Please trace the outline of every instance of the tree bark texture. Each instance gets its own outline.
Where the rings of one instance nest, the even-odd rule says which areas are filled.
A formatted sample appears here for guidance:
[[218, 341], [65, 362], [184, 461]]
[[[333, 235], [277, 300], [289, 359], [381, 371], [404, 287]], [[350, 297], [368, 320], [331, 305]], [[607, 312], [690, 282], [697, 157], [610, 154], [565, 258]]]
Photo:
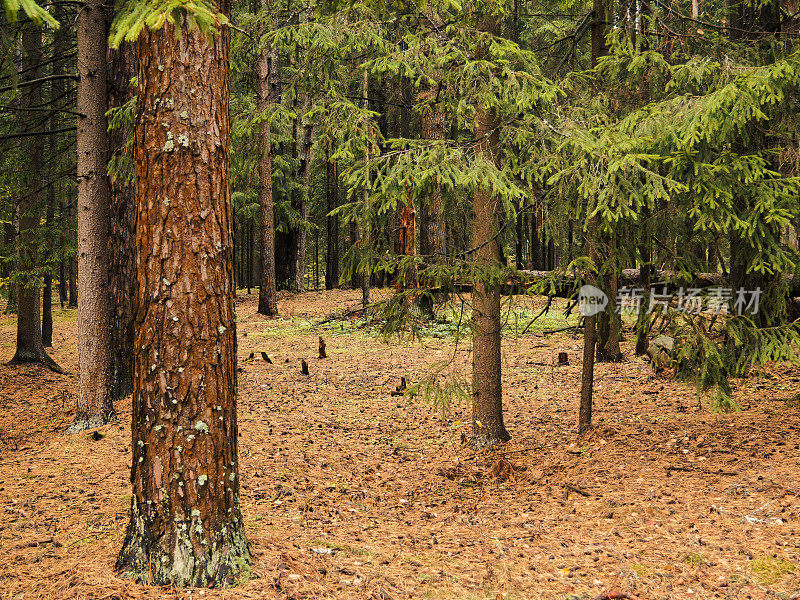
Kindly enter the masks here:
[[77, 197], [78, 257], [78, 354], [79, 388], [76, 417], [69, 431], [74, 432], [104, 424], [113, 414], [113, 405], [111, 400], [109, 279], [108, 244], [109, 187], [107, 173], [108, 145], [106, 112], [107, 108], [107, 57], [105, 9], [102, 0], [87, 0], [79, 13], [77, 27], [79, 78], [77, 100], [77, 154], [78, 192]]
[[[22, 139], [23, 153], [27, 161], [23, 175], [23, 193], [18, 205], [19, 223], [17, 239], [20, 277], [21, 282], [16, 291], [17, 298], [17, 331], [16, 350], [10, 364], [42, 362], [53, 368], [59, 369], [46, 353], [42, 341], [41, 316], [41, 291], [39, 285], [39, 274], [40, 262], [37, 247], [37, 235], [40, 225], [40, 207], [42, 196], [40, 181], [45, 136], [33, 135]], [[23, 55], [20, 64], [21, 71], [20, 84], [40, 78], [42, 57], [42, 29], [27, 19], [23, 25], [22, 40]], [[20, 86], [20, 126], [22, 133], [41, 133], [44, 124], [37, 114], [23, 109], [42, 106], [42, 89], [40, 84]]]
[[[133, 369], [134, 339], [133, 328], [136, 273], [135, 250], [135, 228], [136, 206], [135, 189], [132, 181], [127, 181], [122, 174], [113, 174], [109, 181], [110, 194], [109, 237], [109, 263], [112, 267], [109, 273], [109, 290], [111, 310], [110, 319], [111, 348], [110, 353], [111, 393], [113, 400], [119, 400], [133, 392]], [[118, 50], [109, 50], [110, 82], [108, 97], [108, 108], [123, 106], [135, 93], [129, 82], [137, 73], [137, 61], [136, 44], [124, 41]], [[132, 133], [131, 125], [117, 128], [109, 132], [109, 153], [124, 154], [127, 137]]]
[[[236, 404], [236, 329], [233, 288], [232, 235], [233, 212], [230, 194], [229, 51], [230, 32], [225, 26], [212, 39], [184, 22], [177, 33], [170, 24], [154, 32], [145, 31], [139, 41], [139, 122], [136, 129], [137, 221], [137, 279], [133, 411], [133, 445], [131, 518], [115, 568], [126, 576], [160, 585], [203, 587], [230, 584], [251, 559], [239, 505]], [[225, 0], [220, 10], [227, 15], [229, 7]]]
[[[270, 45], [260, 51], [257, 66], [257, 109], [262, 116], [259, 132], [259, 196], [261, 227], [262, 232], [260, 281], [258, 313], [266, 316], [273, 317], [278, 315], [275, 273], [275, 248], [274, 205], [272, 177], [271, 128], [267, 115], [270, 105], [278, 100], [273, 96], [271, 83], [277, 75], [278, 60], [271, 60], [278, 52]], [[266, 6], [266, 1], [262, 0], [262, 6]]]
[[[489, 288], [480, 277], [474, 283], [472, 296], [473, 362], [472, 394], [473, 398], [473, 446], [480, 447], [508, 441], [510, 437], [504, 425], [502, 406], [500, 290], [497, 286]], [[501, 252], [498, 236], [501, 205], [490, 187], [481, 187], [476, 190], [473, 200], [474, 219], [472, 237], [472, 246], [477, 249], [472, 256], [478, 267], [489, 270], [499, 268]], [[499, 119], [494, 111], [480, 104], [476, 108], [476, 124], [474, 150], [476, 158], [498, 164], [497, 151], [499, 143]], [[479, 23], [479, 30], [496, 35], [500, 32], [497, 17], [484, 15]], [[486, 50], [480, 47], [477, 55], [482, 56]]]

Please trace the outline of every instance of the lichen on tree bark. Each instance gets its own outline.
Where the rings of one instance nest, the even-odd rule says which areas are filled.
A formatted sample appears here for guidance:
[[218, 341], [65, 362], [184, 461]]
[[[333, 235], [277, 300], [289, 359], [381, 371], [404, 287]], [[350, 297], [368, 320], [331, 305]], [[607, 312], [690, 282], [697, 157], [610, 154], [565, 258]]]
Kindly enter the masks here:
[[[229, 31], [223, 27], [216, 36], [207, 36], [183, 23], [179, 33], [170, 26], [144, 33], [139, 42], [139, 118], [135, 134], [137, 196], [136, 243], [137, 278], [132, 433], [133, 442], [131, 518], [115, 568], [124, 576], [149, 583], [209, 587], [233, 584], [237, 574], [248, 567], [250, 556], [239, 505], [236, 405], [236, 327], [233, 298], [232, 231], [233, 214], [229, 186]], [[227, 2], [219, 10], [227, 12]]]

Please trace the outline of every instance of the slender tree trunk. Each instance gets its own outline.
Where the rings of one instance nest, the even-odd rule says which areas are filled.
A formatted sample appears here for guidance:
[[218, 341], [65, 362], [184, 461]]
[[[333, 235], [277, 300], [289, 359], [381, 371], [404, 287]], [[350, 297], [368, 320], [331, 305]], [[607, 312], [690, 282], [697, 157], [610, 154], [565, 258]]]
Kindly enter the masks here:
[[[432, 264], [443, 262], [447, 255], [446, 242], [446, 229], [443, 211], [443, 195], [441, 187], [436, 185], [426, 194], [421, 197], [420, 204], [421, 213], [420, 217], [420, 252], [427, 263]], [[421, 120], [421, 135], [423, 139], [434, 141], [441, 141], [445, 139], [445, 116], [441, 103], [435, 101], [437, 91], [434, 86], [424, 84], [418, 94], [418, 101], [430, 103], [424, 109]], [[430, 318], [434, 318], [434, 295], [425, 292], [420, 298], [420, 308], [423, 314]], [[432, 22], [439, 23], [431, 7], [429, 7], [429, 18]]]
[[[593, 387], [597, 315], [584, 316], [584, 343], [582, 369], [581, 393], [578, 414], [578, 433], [581, 434], [592, 428]], [[591, 52], [592, 66], [596, 66], [599, 57], [605, 54], [605, 11], [603, 0], [593, 0], [593, 18], [591, 26]], [[593, 261], [596, 267], [600, 267], [600, 261], [596, 243], [600, 221], [596, 215], [587, 220], [585, 245], [586, 253]], [[589, 284], [596, 284], [595, 276], [589, 276]]]
[[[42, 341], [45, 348], [52, 347], [53, 332], [52, 301], [53, 280], [52, 273], [52, 247], [48, 244], [46, 264], [44, 275], [44, 283], [42, 305]], [[55, 135], [50, 135], [49, 140], [49, 152], [51, 159], [51, 165], [49, 169], [49, 176], [51, 180], [47, 190], [47, 202], [45, 228], [48, 236], [52, 236], [51, 232], [55, 215], [56, 193], [59, 184], [55, 181], [57, 169], [53, 167], [57, 150], [57, 141]], [[58, 129], [58, 121], [51, 115], [48, 126], [53, 130]]]
[[273, 96], [271, 83], [278, 65], [272, 58], [276, 52], [269, 46], [261, 51], [257, 65], [257, 110], [263, 115], [259, 131], [259, 200], [262, 235], [260, 284], [258, 313], [266, 316], [273, 317], [278, 315], [276, 287], [274, 209], [272, 178], [271, 128], [265, 113], [269, 110], [270, 103], [279, 100]]
[[320, 227], [315, 227], [315, 249], [314, 254], [315, 258], [314, 263], [314, 289], [318, 291], [320, 286], [319, 267], [319, 241]]
[[541, 247], [537, 218], [538, 219], [538, 210], [533, 210], [530, 215], [531, 259], [531, 268], [534, 270], [538, 270], [542, 268]]
[[[9, 274], [14, 271], [18, 271], [20, 267], [18, 243], [19, 245], [19, 205], [16, 200], [12, 200], [10, 222], [3, 225], [8, 248], [10, 253], [16, 257], [10, 268]], [[17, 296], [18, 284], [8, 286], [8, 296], [5, 310], [5, 314], [17, 313]]]
[[[367, 208], [369, 204], [369, 187], [365, 186], [362, 197], [363, 204], [365, 212], [359, 217], [359, 226], [361, 230], [362, 250], [371, 257], [372, 249], [374, 241], [372, 232], [372, 228], [367, 215], [371, 213]], [[370, 304], [370, 286], [373, 266], [371, 258], [366, 264], [366, 268], [360, 273], [360, 281], [362, 293], [362, 307], [365, 308]], [[362, 78], [362, 85], [363, 105], [366, 110], [369, 110], [369, 96], [370, 92], [369, 79], [369, 71], [365, 69]], [[367, 160], [369, 160], [369, 151], [367, 151]], [[371, 179], [368, 173], [368, 181]]]
[[[68, 308], [78, 308], [77, 262], [76, 257], [70, 257], [68, 265]], [[74, 219], [70, 217], [70, 221], [74, 223]], [[70, 214], [74, 214], [70, 208]]]
[[[43, 124], [37, 114], [23, 109], [42, 106], [42, 89], [40, 84], [21, 86], [20, 115], [22, 133], [38, 134], [23, 138], [23, 150], [26, 161], [23, 173], [23, 193], [18, 205], [19, 217], [19, 232], [17, 236], [20, 278], [21, 282], [17, 289], [17, 332], [16, 351], [10, 363], [15, 364], [36, 362], [45, 364], [54, 370], [62, 371], [47, 354], [42, 343], [41, 312], [41, 292], [36, 272], [40, 265], [37, 247], [37, 236], [40, 226], [40, 209], [41, 199], [40, 182], [44, 145]], [[37, 80], [41, 77], [42, 47], [42, 30], [27, 19], [23, 24], [22, 39], [23, 56], [21, 62], [20, 83]]]
[[[307, 239], [308, 199], [310, 194], [311, 154], [313, 142], [313, 126], [304, 115], [302, 122], [302, 142], [300, 150], [300, 168], [298, 173], [303, 185], [303, 191], [298, 198], [298, 210], [302, 222], [298, 228], [296, 235], [297, 248], [296, 253], [295, 282], [294, 287], [296, 291], [301, 292], [305, 291], [306, 253]], [[304, 107], [304, 112], [308, 107]]]
[[[48, 263], [44, 276], [44, 284], [42, 302], [42, 343], [45, 348], [51, 348], [53, 344], [52, 294], [53, 286], [51, 267]], [[52, 225], [54, 214], [54, 204], [55, 200], [52, 185], [48, 192], [48, 199], [46, 223], [46, 227], [48, 231]]]
[[326, 150], [326, 171], [327, 191], [326, 196], [327, 208], [327, 226], [325, 288], [329, 290], [338, 287], [339, 281], [339, 222], [338, 217], [330, 214], [338, 207], [338, 169], [336, 164], [331, 162], [329, 158], [329, 151]]
[[111, 395], [111, 363], [108, 258], [108, 223], [109, 189], [106, 171], [108, 146], [106, 113], [107, 109], [107, 66], [106, 17], [102, 0], [87, 0], [79, 13], [77, 26], [79, 79], [77, 103], [78, 119], [77, 143], [78, 203], [78, 294], [79, 392], [75, 420], [68, 430], [72, 433], [106, 423], [114, 413]]
[[67, 297], [67, 273], [65, 261], [63, 258], [60, 262], [59, 269], [59, 296], [60, 308], [63, 309], [68, 300]]
[[[240, 511], [236, 408], [236, 327], [232, 281], [232, 208], [229, 186], [229, 28], [223, 27], [213, 39], [182, 21], [179, 34], [168, 24], [156, 31], [144, 31], [139, 40], [139, 120], [136, 129], [137, 217], [137, 315], [135, 328], [137, 352], [134, 361], [132, 495], [129, 526], [115, 567], [119, 572], [140, 582], [181, 587], [217, 587], [230, 584], [251, 559]], [[227, 2], [220, 10], [228, 14]]]
[[[109, 264], [113, 266], [109, 271], [110, 321], [110, 364], [112, 400], [120, 400], [133, 392], [134, 333], [133, 329], [136, 276], [135, 235], [136, 201], [132, 177], [126, 173], [114, 173], [109, 179], [110, 203], [109, 228]], [[137, 74], [137, 56], [135, 43], [124, 42], [118, 50], [109, 50], [110, 82], [108, 97], [109, 108], [123, 106], [136, 94], [129, 81]], [[127, 125], [109, 131], [109, 154], [124, 155], [128, 136], [132, 134], [132, 125]]]
[[[649, 298], [649, 294], [651, 286], [651, 272], [652, 268], [651, 257], [651, 239], [649, 229], [650, 210], [646, 207], [643, 212], [643, 217], [644, 225], [642, 228], [642, 239], [640, 243], [640, 250], [641, 262], [638, 285], [643, 291], [645, 298]], [[648, 332], [650, 320], [649, 317], [648, 307], [643, 299], [642, 305], [638, 307], [636, 330], [637, 334], [635, 348], [635, 354], [638, 356], [644, 355], [649, 347]]]
[[[488, 287], [479, 276], [473, 284], [472, 302], [473, 306], [473, 376], [472, 385], [473, 407], [473, 446], [480, 447], [505, 442], [511, 438], [504, 426], [502, 404], [500, 293], [499, 287]], [[500, 268], [500, 243], [498, 239], [500, 204], [491, 187], [481, 187], [476, 190], [473, 200], [474, 221], [473, 225], [472, 244], [477, 250], [473, 253], [478, 268], [490, 271]], [[491, 163], [498, 163], [497, 150], [499, 143], [499, 119], [493, 109], [478, 102], [476, 109], [476, 123], [474, 148], [475, 156]], [[496, 16], [482, 15], [477, 29], [495, 35], [500, 32]], [[487, 50], [482, 45], [478, 50], [478, 56], [482, 57]]]
[[522, 211], [522, 201], [517, 204], [517, 210], [515, 228], [516, 232], [515, 249], [515, 263], [517, 269], [524, 269], [523, 259], [524, 237], [524, 214]]
[[253, 280], [253, 225], [252, 218], [247, 217], [246, 236], [246, 269], [247, 291], [248, 296], [252, 294]]

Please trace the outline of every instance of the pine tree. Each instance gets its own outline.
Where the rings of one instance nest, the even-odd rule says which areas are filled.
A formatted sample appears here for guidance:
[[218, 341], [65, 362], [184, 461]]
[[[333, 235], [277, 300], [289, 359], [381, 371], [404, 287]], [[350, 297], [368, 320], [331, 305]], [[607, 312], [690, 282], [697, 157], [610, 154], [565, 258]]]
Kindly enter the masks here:
[[236, 328], [234, 304], [232, 248], [233, 212], [229, 187], [229, 30], [226, 24], [229, 5], [222, 1], [200, 29], [185, 11], [168, 13], [169, 21], [160, 29], [142, 31], [139, 41], [139, 85], [135, 149], [137, 212], [137, 289], [136, 353], [134, 362], [132, 495], [130, 520], [115, 568], [125, 576], [155, 584], [193, 587], [229, 585], [251, 559], [240, 510], [236, 406]]

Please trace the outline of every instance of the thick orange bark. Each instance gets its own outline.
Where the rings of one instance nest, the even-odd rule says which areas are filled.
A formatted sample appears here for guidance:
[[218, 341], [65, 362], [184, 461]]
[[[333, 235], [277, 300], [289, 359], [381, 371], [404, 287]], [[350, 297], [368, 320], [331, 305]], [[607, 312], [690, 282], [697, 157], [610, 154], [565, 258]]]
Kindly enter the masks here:
[[183, 23], [179, 36], [170, 26], [154, 32], [145, 32], [139, 42], [139, 120], [136, 130], [137, 223], [137, 277], [133, 412], [132, 515], [116, 567], [123, 575], [142, 581], [179, 586], [216, 586], [233, 583], [235, 576], [250, 560], [239, 503], [236, 404], [236, 336], [232, 258], [232, 208], [229, 186], [229, 32], [225, 27], [212, 39]]

